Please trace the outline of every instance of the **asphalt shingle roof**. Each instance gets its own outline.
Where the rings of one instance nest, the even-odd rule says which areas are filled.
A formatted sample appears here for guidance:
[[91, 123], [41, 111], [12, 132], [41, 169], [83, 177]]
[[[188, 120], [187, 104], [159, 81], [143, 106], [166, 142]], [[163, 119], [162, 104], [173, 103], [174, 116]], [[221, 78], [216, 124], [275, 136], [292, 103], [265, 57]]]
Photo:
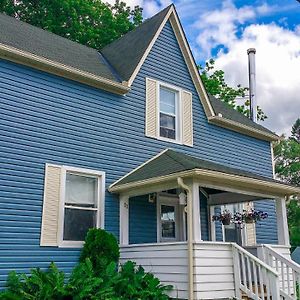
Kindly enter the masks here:
[[[99, 51], [85, 46], [36, 27], [3, 14], [0, 14], [0, 43], [19, 49], [64, 65], [73, 67], [80, 70], [117, 82], [126, 81], [130, 78], [155, 35], [171, 6], [169, 6], [151, 18], [144, 22], [138, 27]], [[266, 133], [272, 133], [271, 131], [249, 119], [214, 97], [210, 96], [210, 101], [217, 116], [220, 112], [223, 117], [262, 131]]]
[[96, 50], [59, 36], [50, 32], [31, 25], [4, 14], [0, 14], [0, 43], [16, 48], [59, 63], [109, 79], [114, 81], [121, 82], [113, 72], [109, 65], [100, 53]]
[[120, 185], [148, 179], [167, 175], [174, 174], [179, 172], [191, 170], [195, 169], [199, 169], [215, 171], [234, 175], [238, 175], [251, 178], [258, 179], [271, 182], [277, 182], [275, 180], [254, 174], [240, 169], [229, 167], [209, 161], [197, 158], [183, 153], [169, 149], [156, 158], [152, 160], [119, 181], [113, 186], [118, 186]]
[[153, 39], [161, 24], [169, 10], [171, 6], [169, 6], [151, 18], [148, 19], [140, 25], [140, 26], [129, 32], [122, 37], [108, 45], [101, 50], [102, 53], [118, 73], [124, 81], [128, 81], [131, 76], [138, 65], [141, 59], [149, 45]]
[[216, 115], [220, 114], [225, 118], [239, 123], [268, 133], [274, 134], [273, 132], [266, 128], [261, 125], [254, 122], [250, 119], [232, 108], [225, 103], [211, 95], [209, 95], [209, 99], [214, 111]]

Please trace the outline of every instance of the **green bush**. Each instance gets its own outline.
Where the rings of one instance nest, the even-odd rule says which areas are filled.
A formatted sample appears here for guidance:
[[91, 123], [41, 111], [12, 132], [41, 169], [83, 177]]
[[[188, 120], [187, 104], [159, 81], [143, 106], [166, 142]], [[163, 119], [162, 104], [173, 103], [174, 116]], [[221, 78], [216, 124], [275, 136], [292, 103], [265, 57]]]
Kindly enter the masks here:
[[87, 258], [85, 262], [79, 263], [74, 269], [68, 283], [67, 288], [69, 292], [73, 297], [73, 299], [99, 299], [103, 299], [108, 300], [117, 299], [114, 295], [114, 290], [112, 285], [112, 281], [114, 281], [117, 275], [115, 262], [113, 262], [108, 265], [106, 269], [103, 273], [101, 277], [96, 275], [91, 261]]
[[170, 298], [165, 294], [173, 287], [162, 285], [159, 280], [150, 273], [146, 273], [140, 265], [138, 268], [134, 262], [128, 261], [118, 269], [119, 249], [117, 242], [114, 236], [100, 229], [91, 229], [88, 233], [86, 239], [80, 258], [80, 261], [74, 269], [67, 282], [64, 273], [58, 270], [55, 264], [51, 263], [47, 271], [42, 271], [38, 268], [32, 269], [30, 275], [23, 274], [19, 275], [15, 272], [11, 272], [8, 277], [7, 284], [8, 289], [0, 294], [0, 300], [89, 300], [164, 300]]
[[7, 284], [7, 289], [4, 293], [0, 294], [0, 299], [12, 299], [35, 300], [64, 299], [68, 299], [68, 293], [65, 286], [65, 276], [63, 272], [60, 272], [54, 263], [51, 263], [47, 271], [42, 271], [38, 268], [31, 270], [31, 274], [30, 276], [23, 274], [19, 275], [15, 272], [11, 272], [8, 277]]
[[135, 263], [131, 261], [127, 261], [120, 269], [117, 279], [114, 284], [114, 288], [115, 292], [119, 299], [130, 300], [130, 299], [153, 300], [164, 300], [170, 298], [165, 294], [172, 289], [171, 285], [166, 286], [161, 284], [158, 278], [154, 277], [154, 275], [150, 273], [146, 273], [141, 266], [137, 267]]
[[118, 243], [115, 236], [101, 229], [92, 228], [88, 231], [82, 251], [80, 257], [79, 262], [85, 262], [87, 258], [91, 261], [93, 267], [96, 274], [99, 275], [106, 270], [107, 266], [112, 262], [118, 263], [119, 257], [120, 256]]

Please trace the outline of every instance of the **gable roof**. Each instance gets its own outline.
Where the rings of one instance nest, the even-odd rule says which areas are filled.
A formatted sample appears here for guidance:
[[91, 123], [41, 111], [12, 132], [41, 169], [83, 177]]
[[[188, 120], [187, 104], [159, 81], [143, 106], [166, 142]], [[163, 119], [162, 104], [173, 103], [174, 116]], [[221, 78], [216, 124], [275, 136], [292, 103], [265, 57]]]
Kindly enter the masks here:
[[128, 82], [138, 65], [147, 49], [151, 43], [164, 20], [170, 10], [171, 5], [170, 5], [154, 16], [148, 19], [144, 22], [138, 27], [129, 32], [122, 37], [113, 42], [102, 49], [101, 52], [115, 69], [124, 81]]
[[217, 99], [208, 96], [201, 80], [200, 75], [177, 14], [174, 5], [170, 5], [135, 29], [104, 48], [101, 52], [93, 49], [20, 21], [0, 13], [0, 57], [74, 80], [118, 94], [125, 94], [129, 91], [130, 87], [138, 72], [167, 21], [170, 21], [179, 45], [208, 120], [207, 122], [264, 140], [271, 141], [280, 139], [277, 135], [264, 127], [245, 117]]
[[115, 75], [103, 57], [98, 51], [52, 33], [0, 13], [0, 43], [46, 58], [90, 73], [95, 75], [102, 76], [108, 79], [120, 82], [119, 78]]
[[236, 110], [232, 108], [228, 105], [220, 100], [209, 94], [209, 98], [216, 116], [217, 116], [228, 119], [240, 124], [251, 127], [260, 131], [267, 133], [271, 135], [274, 135], [274, 133], [268, 129], [259, 124], [252, 121], [252, 120]]
[[212, 161], [205, 160], [176, 151], [170, 149], [166, 149], [141, 165], [118, 180], [109, 187], [109, 191], [114, 192], [118, 192], [128, 188], [128, 187], [133, 188], [138, 185], [147, 184], [148, 181], [154, 184], [153, 182], [158, 179], [158, 181], [163, 180], [171, 176], [175, 177], [188, 177], [203, 176], [206, 178], [212, 177], [214, 181], [218, 178], [222, 180], [230, 180], [231, 176], [243, 183], [256, 184], [256, 186], [273, 189], [271, 194], [273, 193], [300, 194], [300, 188], [289, 185], [274, 179], [261, 176], [254, 173], [212, 162]]
[[80, 44], [47, 31], [31, 25], [4, 14], [0, 13], [0, 57], [37, 68], [60, 76], [69, 77], [72, 79], [98, 87], [119, 93], [121, 88], [123, 94], [130, 89], [122, 85], [119, 77], [100, 52], [94, 49]]

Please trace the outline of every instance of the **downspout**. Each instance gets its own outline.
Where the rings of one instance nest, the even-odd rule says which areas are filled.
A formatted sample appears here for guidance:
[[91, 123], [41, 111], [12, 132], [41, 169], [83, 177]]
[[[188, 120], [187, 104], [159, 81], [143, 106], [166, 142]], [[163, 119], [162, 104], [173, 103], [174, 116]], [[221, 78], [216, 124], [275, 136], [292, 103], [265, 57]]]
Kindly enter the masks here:
[[184, 183], [181, 177], [178, 177], [177, 180], [179, 186], [187, 192], [187, 214], [188, 236], [188, 287], [189, 300], [193, 300], [194, 298], [194, 282], [193, 265], [194, 267], [193, 260], [193, 228], [192, 207], [192, 193], [189, 187], [185, 184]]

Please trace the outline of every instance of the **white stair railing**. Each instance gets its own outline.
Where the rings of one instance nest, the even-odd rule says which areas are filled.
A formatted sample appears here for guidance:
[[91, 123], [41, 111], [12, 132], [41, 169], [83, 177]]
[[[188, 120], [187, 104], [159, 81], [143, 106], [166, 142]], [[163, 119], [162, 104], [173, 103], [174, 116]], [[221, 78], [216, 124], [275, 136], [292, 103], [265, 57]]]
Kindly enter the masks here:
[[241, 299], [243, 295], [256, 300], [280, 300], [279, 287], [279, 276], [277, 272], [268, 265], [238, 245], [232, 242], [233, 257], [234, 263], [234, 273], [236, 294], [236, 298]]
[[263, 251], [264, 259], [266, 263], [277, 271], [279, 275], [280, 287], [280, 293], [281, 299], [294, 300], [300, 300], [300, 266], [292, 260], [288, 259], [267, 245], [262, 246]]

